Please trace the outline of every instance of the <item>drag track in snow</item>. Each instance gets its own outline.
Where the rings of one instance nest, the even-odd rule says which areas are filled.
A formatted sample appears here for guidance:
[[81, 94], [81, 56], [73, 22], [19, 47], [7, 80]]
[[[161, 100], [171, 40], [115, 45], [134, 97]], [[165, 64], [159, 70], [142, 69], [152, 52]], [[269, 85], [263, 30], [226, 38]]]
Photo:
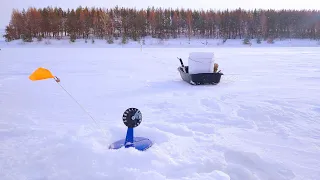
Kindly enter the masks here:
[[[320, 85], [320, 65], [318, 48], [234, 48], [200, 49], [131, 49], [39, 48], [4, 48], [0, 52], [0, 180], [82, 180], [147, 179], [160, 180], [164, 179], [207, 180], [292, 180], [316, 180], [320, 175]], [[211, 51], [215, 53], [216, 61], [224, 74], [219, 85], [211, 86], [192, 86], [182, 81], [176, 67], [180, 65], [176, 57], [181, 57], [187, 62], [188, 53], [194, 51]], [[156, 144], [145, 152], [138, 152], [133, 149], [107, 150], [109, 144], [124, 137], [126, 129], [121, 120], [122, 113], [129, 107], [139, 108], [142, 112], [143, 122], [135, 131], [136, 136], [149, 137]], [[35, 69], [42, 66], [49, 69], [61, 79], [61, 83], [86, 109], [99, 123], [106, 136], [66, 93], [52, 80], [32, 82], [27, 78]]]

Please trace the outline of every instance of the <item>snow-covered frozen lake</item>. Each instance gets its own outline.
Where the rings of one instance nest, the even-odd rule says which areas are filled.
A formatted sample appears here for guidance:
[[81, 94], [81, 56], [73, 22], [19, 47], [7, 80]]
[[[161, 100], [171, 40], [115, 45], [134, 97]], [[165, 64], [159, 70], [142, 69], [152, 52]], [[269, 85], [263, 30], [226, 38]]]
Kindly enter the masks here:
[[[320, 178], [320, 52], [317, 47], [247, 48], [218, 48], [194, 49], [156, 48], [150, 49], [98, 48], [3, 48], [0, 53], [0, 180], [118, 180], [122, 179], [153, 180], [230, 180], [315, 180]], [[187, 66], [187, 56], [194, 51], [207, 51], [214, 52], [217, 63], [224, 74], [219, 85], [212, 86], [192, 86], [182, 81], [177, 70], [179, 63], [176, 57], [183, 57]], [[142, 124], [134, 131], [136, 135], [150, 138], [155, 144], [145, 152], [139, 152], [133, 149], [108, 150], [109, 144], [125, 137], [126, 129], [121, 118], [124, 111], [130, 107], [140, 108], [143, 118]], [[98, 122], [105, 134], [99, 129], [85, 112], [52, 79], [33, 82], [27, 78], [38, 66], [50, 69], [52, 73], [61, 79], [61, 84]]]

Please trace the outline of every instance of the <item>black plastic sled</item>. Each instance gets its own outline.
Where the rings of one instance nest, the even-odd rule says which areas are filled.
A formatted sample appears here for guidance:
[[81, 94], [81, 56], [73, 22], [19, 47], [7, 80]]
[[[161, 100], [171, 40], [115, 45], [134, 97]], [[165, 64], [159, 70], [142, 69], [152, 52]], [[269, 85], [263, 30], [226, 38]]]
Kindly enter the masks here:
[[222, 75], [225, 75], [219, 71], [215, 73], [207, 73], [189, 74], [188, 67], [189, 66], [184, 66], [181, 58], [177, 58], [180, 60], [181, 65], [179, 68], [178, 66], [178, 70], [182, 79], [183, 80], [188, 83], [192, 85], [214, 85], [219, 83]]

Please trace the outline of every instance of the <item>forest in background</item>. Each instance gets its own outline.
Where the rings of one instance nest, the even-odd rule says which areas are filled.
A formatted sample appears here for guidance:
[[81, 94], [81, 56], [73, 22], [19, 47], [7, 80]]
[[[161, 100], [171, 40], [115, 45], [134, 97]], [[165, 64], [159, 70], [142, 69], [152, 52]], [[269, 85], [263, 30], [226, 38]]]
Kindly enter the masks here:
[[234, 10], [208, 10], [174, 9], [167, 9], [151, 7], [146, 9], [124, 8], [115, 7], [113, 8], [91, 8], [79, 6], [77, 9], [68, 9], [64, 10], [58, 7], [30, 8], [21, 10], [13, 9], [11, 19], [5, 30], [5, 38], [8, 42], [13, 40], [20, 39], [26, 42], [32, 42], [34, 37], [40, 42], [43, 38], [60, 39], [68, 36], [73, 43], [77, 39], [104, 39], [111, 44], [115, 38], [122, 38], [122, 43], [126, 43], [130, 39], [135, 41], [139, 41], [148, 35], [154, 38], [165, 39], [185, 37], [192, 38], [222, 39], [225, 41], [228, 39], [257, 39], [258, 41], [277, 38], [284, 39], [298, 38], [301, 39], [320, 39], [320, 11], [316, 10], [263, 10], [259, 9], [249, 10], [238, 9]]

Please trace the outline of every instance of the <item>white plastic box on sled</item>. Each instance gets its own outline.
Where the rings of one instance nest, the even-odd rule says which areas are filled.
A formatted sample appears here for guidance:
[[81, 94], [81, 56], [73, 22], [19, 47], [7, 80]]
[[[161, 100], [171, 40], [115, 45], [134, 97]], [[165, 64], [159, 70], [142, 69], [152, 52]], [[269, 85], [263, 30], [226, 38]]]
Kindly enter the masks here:
[[208, 73], [213, 73], [214, 61], [214, 53], [210, 52], [193, 52], [189, 54], [188, 63], [189, 74]]

